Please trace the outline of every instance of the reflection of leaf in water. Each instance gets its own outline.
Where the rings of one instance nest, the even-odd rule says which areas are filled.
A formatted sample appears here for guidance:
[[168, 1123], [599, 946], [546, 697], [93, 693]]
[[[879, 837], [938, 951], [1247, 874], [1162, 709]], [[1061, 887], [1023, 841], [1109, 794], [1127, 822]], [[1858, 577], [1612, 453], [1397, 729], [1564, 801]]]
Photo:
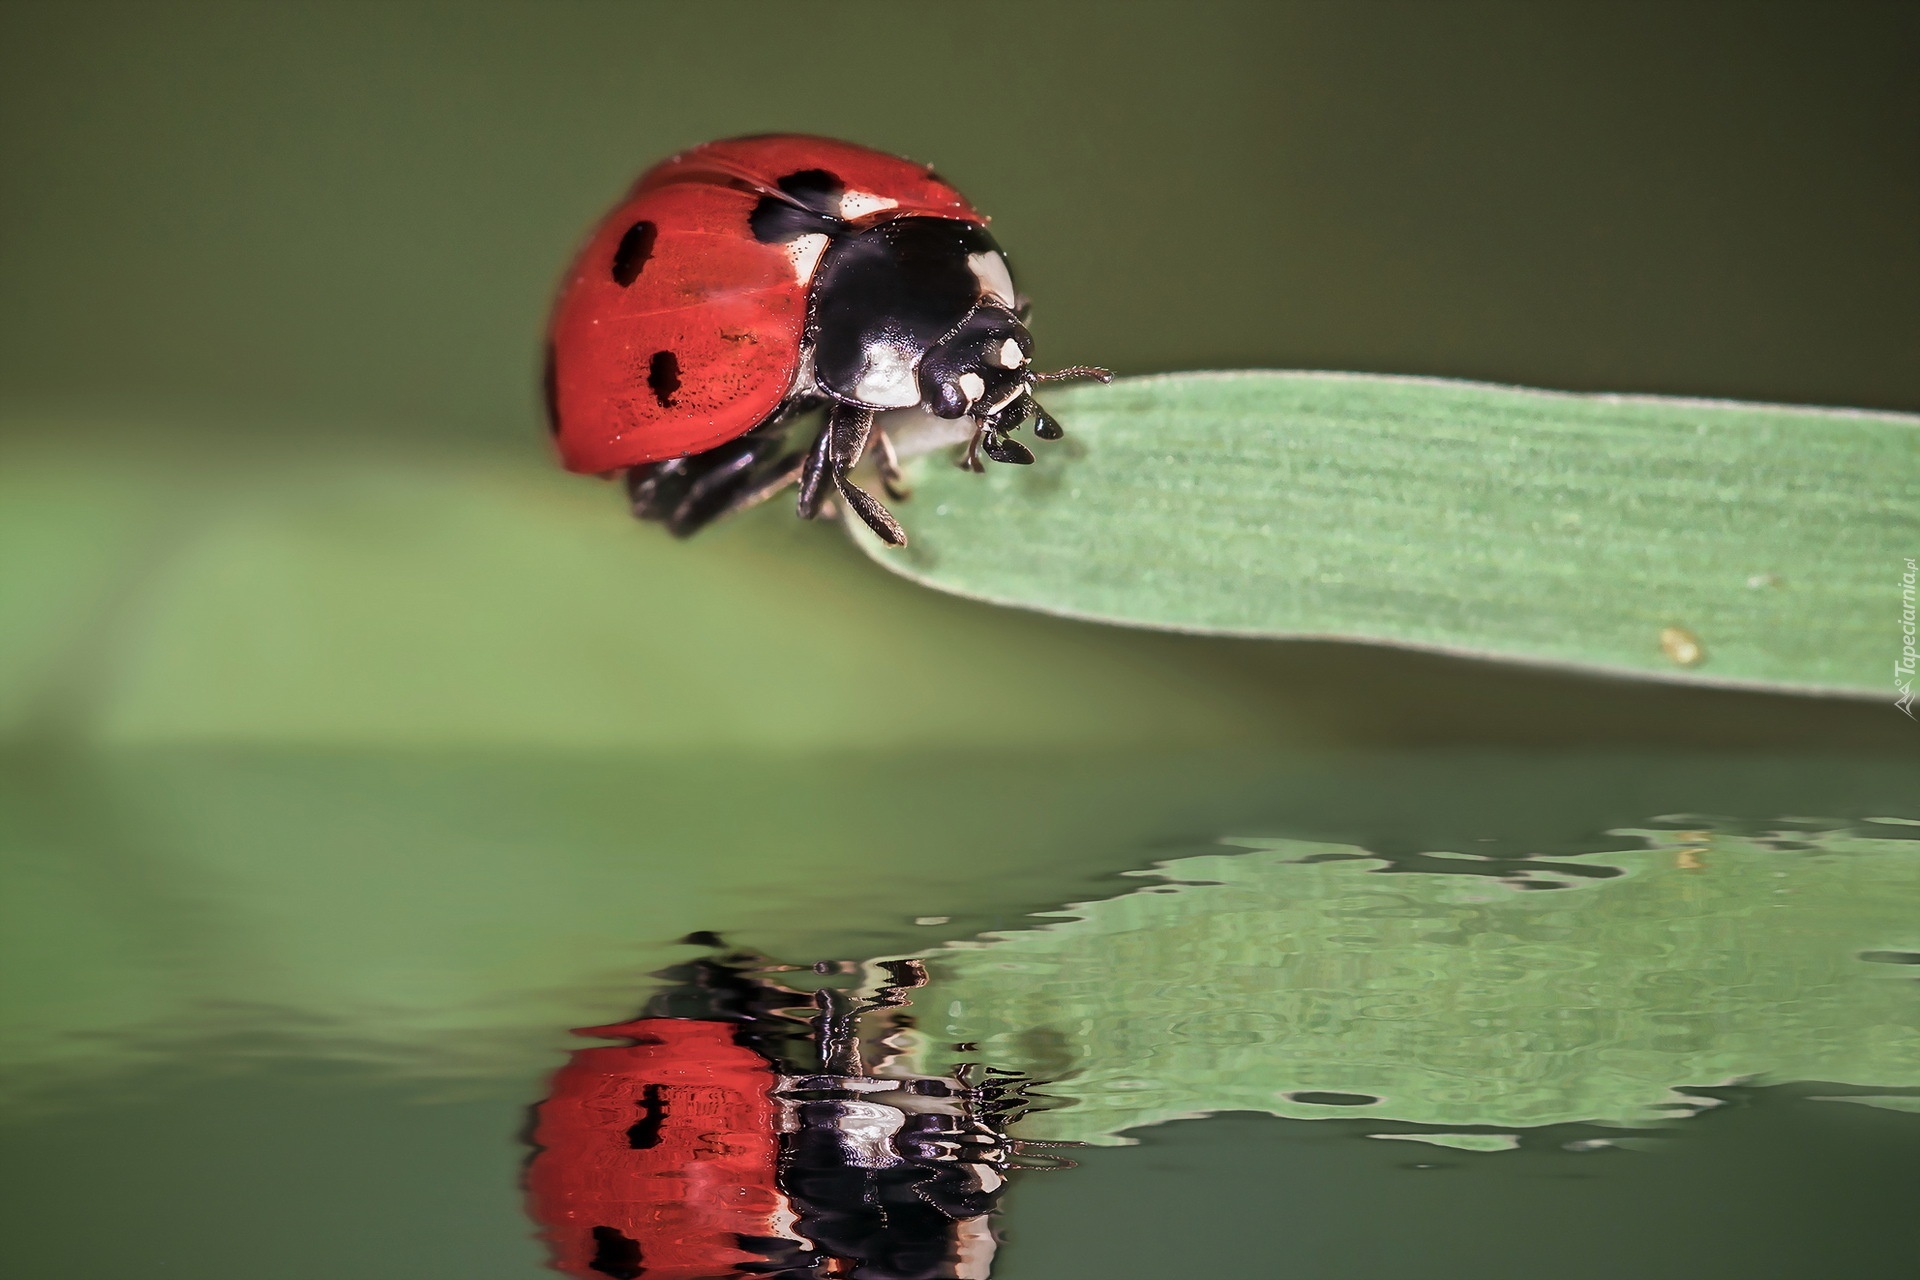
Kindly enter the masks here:
[[[1251, 852], [1177, 859], [1151, 873], [1182, 885], [1075, 906], [1066, 919], [953, 946], [929, 958], [936, 980], [922, 1007], [963, 1011], [945, 1024], [930, 1016], [922, 1029], [934, 1040], [979, 1042], [983, 1060], [1057, 1079], [1062, 1049], [1074, 1062], [1072, 1079], [1047, 1090], [1077, 1100], [1025, 1122], [1031, 1138], [1113, 1143], [1122, 1131], [1183, 1116], [1239, 1109], [1313, 1118], [1352, 1111], [1309, 1100], [1338, 1093], [1379, 1095], [1369, 1115], [1431, 1125], [1528, 1126], [1582, 1121], [1637, 1125], [1674, 1117], [1675, 1089], [1746, 1078], [1822, 1080], [1885, 1089], [1920, 1085], [1920, 987], [1909, 970], [1862, 959], [1920, 945], [1920, 852], [1912, 842], [1839, 829], [1797, 831], [1794, 850], [1765, 834], [1694, 830], [1619, 831], [1649, 846], [1599, 858], [1624, 874], [1574, 880], [1557, 892], [1519, 892], [1520, 882], [1402, 870], [1388, 877], [1334, 847], [1283, 840], [1235, 842]], [[1047, 1028], [1052, 1063], [1029, 1062], [1022, 1047]]]

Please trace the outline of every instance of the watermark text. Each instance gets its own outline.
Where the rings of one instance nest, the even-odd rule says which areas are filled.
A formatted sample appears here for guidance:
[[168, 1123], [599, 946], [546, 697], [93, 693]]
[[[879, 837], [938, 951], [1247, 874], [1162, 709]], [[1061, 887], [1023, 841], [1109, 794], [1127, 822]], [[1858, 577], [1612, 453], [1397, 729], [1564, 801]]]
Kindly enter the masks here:
[[1920, 719], [1915, 713], [1915, 697], [1913, 687], [1916, 670], [1916, 581], [1920, 576], [1915, 559], [1909, 557], [1905, 562], [1905, 571], [1902, 576], [1901, 647], [1894, 669], [1896, 708], [1911, 719]]

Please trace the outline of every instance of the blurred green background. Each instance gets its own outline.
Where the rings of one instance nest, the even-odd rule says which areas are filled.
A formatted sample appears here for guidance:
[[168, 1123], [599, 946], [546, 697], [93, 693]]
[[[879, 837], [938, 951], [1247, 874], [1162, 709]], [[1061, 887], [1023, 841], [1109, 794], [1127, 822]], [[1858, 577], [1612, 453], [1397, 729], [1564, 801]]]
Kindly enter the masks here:
[[[33, 4], [0, 4], [0, 829], [10, 1147], [5, 1237], [21, 1276], [117, 1276], [130, 1258], [200, 1276], [518, 1276], [536, 1264], [512, 1201], [518, 1115], [576, 1024], [618, 1016], [679, 933], [707, 927], [795, 959], [908, 950], [1123, 887], [1111, 876], [1236, 831], [1391, 848], [1593, 852], [1602, 832], [1670, 812], [1914, 817], [1920, 733], [1890, 706], [1632, 685], [1380, 650], [1126, 633], [938, 598], [867, 565], [838, 533], [769, 508], [682, 546], [631, 524], [612, 489], [552, 467], [535, 410], [536, 349], [550, 288], [577, 240], [638, 170], [686, 144], [745, 131], [817, 130], [934, 162], [987, 212], [1033, 297], [1041, 358], [1141, 371], [1226, 366], [1318, 367], [1461, 376], [1548, 386], [1920, 409], [1920, 13], [1908, 4]], [[1188, 1178], [1107, 1161], [1098, 1179], [1040, 1184], [1075, 1223]], [[1619, 1196], [1679, 1258], [1714, 1253], [1666, 1182], [1622, 1174]], [[1896, 1256], [1831, 1211], [1769, 1240], [1764, 1257]], [[1350, 1185], [1396, 1212], [1444, 1193], [1406, 1188], [1387, 1152]], [[1018, 1236], [1036, 1274], [1074, 1275], [1032, 1217]], [[1496, 1179], [1448, 1218], [1505, 1230]], [[1355, 1276], [1426, 1275], [1420, 1238]], [[1268, 1178], [1234, 1138], [1209, 1176]], [[1474, 1262], [1488, 1276], [1536, 1272], [1525, 1253]], [[1759, 1202], [1721, 1232], [1789, 1222]], [[1736, 1143], [1700, 1179], [1762, 1159]], [[1888, 566], [1891, 665], [1899, 566]]]
[[1126, 372], [1233, 365], [1326, 367], [1471, 377], [1571, 389], [1651, 391], [1903, 408], [1920, 405], [1920, 248], [1914, 241], [1915, 16], [1908, 4], [1136, 4], [792, 5], [707, 3], [149, 4], [8, 4], [4, 45], [4, 383], [11, 397], [86, 401], [147, 415], [159, 404], [268, 416], [284, 429], [443, 433], [522, 447], [535, 416], [528, 369], [548, 291], [578, 237], [645, 164], [707, 138], [774, 129], [829, 133], [936, 162], [988, 212], [1034, 297], [1047, 360], [1103, 360]]

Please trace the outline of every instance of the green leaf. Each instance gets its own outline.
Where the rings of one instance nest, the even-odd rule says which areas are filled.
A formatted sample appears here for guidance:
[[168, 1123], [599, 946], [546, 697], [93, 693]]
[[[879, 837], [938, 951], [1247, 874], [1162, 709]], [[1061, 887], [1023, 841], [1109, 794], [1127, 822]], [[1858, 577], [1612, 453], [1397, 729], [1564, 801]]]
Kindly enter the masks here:
[[1241, 636], [1334, 638], [1629, 675], [1808, 692], [1894, 697], [1903, 574], [1920, 545], [1920, 418], [1897, 414], [1680, 399], [1573, 395], [1433, 379], [1251, 371], [1142, 378], [1047, 396], [1070, 435], [1029, 468], [990, 465], [984, 479], [925, 457], [912, 469], [918, 493], [899, 513], [913, 541], [893, 552], [858, 531], [873, 558], [922, 584], [981, 600], [1128, 626]]

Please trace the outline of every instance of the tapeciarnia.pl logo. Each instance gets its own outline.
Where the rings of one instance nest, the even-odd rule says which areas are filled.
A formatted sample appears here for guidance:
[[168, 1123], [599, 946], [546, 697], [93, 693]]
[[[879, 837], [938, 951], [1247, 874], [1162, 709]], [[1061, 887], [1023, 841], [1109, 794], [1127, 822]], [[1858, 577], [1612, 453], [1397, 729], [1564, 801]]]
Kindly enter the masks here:
[[1911, 719], [1920, 719], [1915, 716], [1913, 683], [1916, 670], [1916, 584], [1917, 572], [1915, 559], [1908, 557], [1902, 580], [1902, 606], [1901, 617], [1902, 647], [1894, 668], [1896, 695], [1895, 707]]

